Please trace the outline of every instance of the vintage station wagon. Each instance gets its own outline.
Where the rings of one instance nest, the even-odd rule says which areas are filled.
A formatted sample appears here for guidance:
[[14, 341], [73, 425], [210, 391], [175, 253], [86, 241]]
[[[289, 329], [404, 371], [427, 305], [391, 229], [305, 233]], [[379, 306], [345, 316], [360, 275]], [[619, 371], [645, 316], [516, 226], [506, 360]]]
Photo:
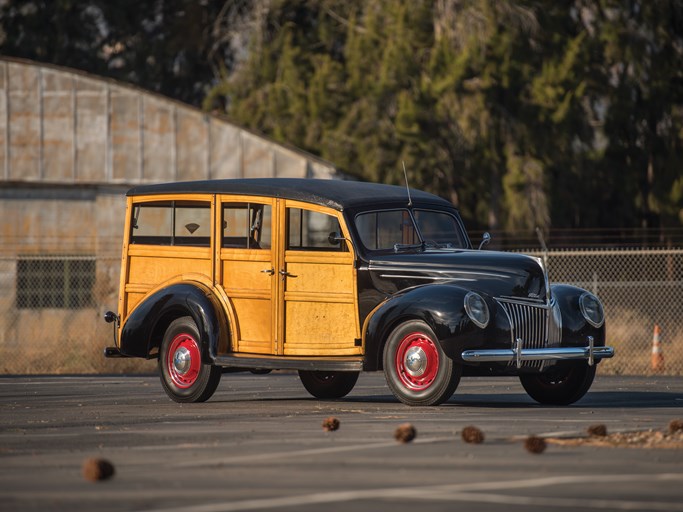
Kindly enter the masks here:
[[449, 202], [434, 195], [401, 187], [348, 181], [274, 178], [184, 182], [136, 187], [128, 192], [118, 311], [104, 316], [116, 325], [117, 345], [104, 350], [107, 357], [157, 358], [163, 388], [175, 402], [203, 402], [213, 395], [223, 372], [240, 370], [265, 371], [277, 369], [297, 370], [304, 387], [316, 398], [340, 398], [352, 391], [360, 371], [383, 371], [390, 389], [399, 400], [410, 405], [435, 405], [450, 399], [462, 376], [518, 376], [529, 395], [541, 404], [569, 404], [581, 398], [591, 386], [598, 361], [613, 356], [613, 348], [605, 346], [604, 308], [594, 294], [567, 284], [550, 284], [542, 260], [525, 255], [483, 250], [473, 248], [457, 211]]

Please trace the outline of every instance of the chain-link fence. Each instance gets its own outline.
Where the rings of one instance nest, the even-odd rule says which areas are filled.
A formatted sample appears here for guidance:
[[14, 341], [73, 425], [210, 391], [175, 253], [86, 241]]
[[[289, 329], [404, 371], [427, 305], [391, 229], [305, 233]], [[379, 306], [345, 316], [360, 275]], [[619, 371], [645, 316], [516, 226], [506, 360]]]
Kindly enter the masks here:
[[[598, 295], [603, 302], [606, 316], [606, 333], [608, 344], [615, 346], [616, 357], [601, 364], [601, 373], [646, 375], [654, 372], [672, 375], [683, 375], [683, 274], [683, 250], [639, 250], [617, 250], [553, 251], [548, 253], [547, 262], [551, 281], [571, 283], [589, 290]], [[660, 329], [660, 356], [652, 357], [655, 326]]]
[[[116, 256], [74, 255], [26, 256], [0, 257], [0, 374], [46, 373], [116, 373], [154, 370], [154, 362], [129, 359], [107, 360], [102, 357], [103, 347], [113, 344], [113, 327], [101, 319], [107, 309], [116, 310], [119, 281], [120, 258]], [[640, 250], [592, 251], [552, 251], [547, 258], [551, 281], [572, 283], [595, 292], [604, 302], [607, 319], [607, 342], [616, 348], [616, 357], [601, 364], [601, 373], [633, 374], [646, 375], [654, 372], [683, 376], [683, 277], [683, 250]], [[652, 349], [654, 325], [661, 329], [661, 355], [653, 368]]]

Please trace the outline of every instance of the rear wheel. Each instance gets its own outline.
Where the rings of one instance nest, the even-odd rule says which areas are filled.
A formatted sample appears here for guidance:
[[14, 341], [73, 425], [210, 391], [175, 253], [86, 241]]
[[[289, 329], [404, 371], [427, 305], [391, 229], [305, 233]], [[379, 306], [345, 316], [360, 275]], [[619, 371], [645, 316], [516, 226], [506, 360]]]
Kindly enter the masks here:
[[322, 399], [332, 399], [341, 398], [347, 395], [354, 387], [359, 377], [359, 372], [339, 372], [311, 371], [299, 370], [299, 376], [301, 381], [305, 388], [312, 396]]
[[408, 405], [439, 405], [451, 397], [458, 385], [463, 370], [443, 353], [435, 334], [427, 324], [417, 319], [400, 324], [389, 336], [384, 349], [383, 361], [386, 381], [394, 395], [402, 402]]
[[558, 363], [546, 372], [541, 374], [528, 374], [520, 375], [521, 384], [530, 397], [542, 404], [549, 405], [569, 405], [579, 400], [587, 393], [594, 379], [596, 371], [596, 365], [590, 366], [585, 361], [566, 361]]
[[170, 398], [177, 402], [202, 402], [208, 400], [214, 393], [220, 381], [221, 373], [221, 368], [202, 362], [199, 333], [195, 323], [190, 316], [176, 319], [169, 326], [164, 335], [159, 356], [159, 367], [162, 386]]

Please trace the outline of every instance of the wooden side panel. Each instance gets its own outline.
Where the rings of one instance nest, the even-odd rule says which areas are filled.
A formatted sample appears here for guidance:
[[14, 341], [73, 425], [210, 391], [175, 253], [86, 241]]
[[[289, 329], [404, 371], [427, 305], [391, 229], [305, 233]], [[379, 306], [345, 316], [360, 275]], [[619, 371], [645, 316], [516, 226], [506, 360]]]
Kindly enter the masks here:
[[150, 289], [174, 277], [189, 273], [198, 273], [207, 276], [211, 276], [212, 266], [209, 249], [198, 249], [195, 258], [190, 255], [187, 248], [177, 253], [166, 248], [155, 247], [156, 255], [135, 255], [134, 250], [130, 245], [129, 256], [128, 283], [132, 285], [148, 285]]
[[361, 354], [361, 347], [356, 347], [354, 343], [355, 333], [355, 311], [353, 303], [288, 300], [285, 307], [286, 323], [285, 355], [309, 356], [314, 355], [332, 356], [337, 355], [356, 355]]
[[284, 294], [285, 336], [284, 355], [311, 356], [357, 355], [362, 354], [362, 347], [356, 346], [355, 340], [361, 336], [355, 306], [355, 270], [353, 266], [353, 257], [350, 253], [286, 251], [285, 258], [287, 271], [290, 275], [286, 279], [286, 288]]
[[233, 330], [238, 336], [237, 344], [240, 352], [264, 354], [272, 354], [274, 349], [273, 347], [272, 334], [273, 329], [272, 320], [272, 303], [270, 299], [266, 300], [251, 298], [232, 298], [231, 302], [234, 309], [237, 320], [237, 324]]
[[135, 307], [143, 298], [145, 295], [145, 293], [141, 293], [127, 292], [126, 294], [127, 298], [126, 305], [127, 311], [126, 309], [125, 316], [126, 318]]
[[221, 250], [221, 285], [229, 297], [235, 316], [233, 349], [248, 353], [267, 354], [274, 354], [273, 295], [272, 284], [275, 277], [263, 271], [272, 269], [271, 251], [253, 250]]
[[324, 300], [324, 296], [328, 293], [345, 293], [352, 301], [354, 288], [352, 268], [352, 260], [344, 263], [312, 262], [306, 262], [288, 261], [287, 266], [288, 272], [297, 278], [287, 278], [287, 292], [314, 292]]

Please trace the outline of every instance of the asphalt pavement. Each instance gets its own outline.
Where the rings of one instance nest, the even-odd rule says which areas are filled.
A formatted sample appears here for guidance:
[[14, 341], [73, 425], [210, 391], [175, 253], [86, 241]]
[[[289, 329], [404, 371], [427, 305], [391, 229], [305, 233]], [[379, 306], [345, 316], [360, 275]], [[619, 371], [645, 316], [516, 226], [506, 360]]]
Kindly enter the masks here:
[[[611, 432], [666, 428], [671, 419], [683, 419], [683, 377], [600, 377], [585, 398], [570, 407], [540, 406], [527, 397], [516, 378], [464, 378], [451, 401], [438, 407], [418, 408], [402, 405], [390, 393], [381, 374], [362, 374], [355, 389], [344, 400], [322, 401], [309, 397], [294, 373], [255, 374], [225, 374], [216, 394], [204, 404], [177, 404], [167, 399], [156, 376], [0, 377], [0, 511], [104, 511], [214, 512], [258, 510], [298, 511], [490, 511], [602, 510], [683, 511], [683, 450], [550, 445], [541, 455], [527, 452], [522, 442], [530, 435], [569, 437], [584, 435], [590, 425], [603, 424]], [[88, 457], [110, 460], [116, 471], [111, 478], [96, 483], [83, 478], [82, 465]], [[397, 426], [411, 422], [418, 435], [412, 443], [402, 444], [393, 439]], [[466, 426], [476, 426], [486, 435], [483, 444], [465, 444], [459, 435]], [[321, 423], [332, 415], [340, 421], [339, 431], [325, 432]]]

